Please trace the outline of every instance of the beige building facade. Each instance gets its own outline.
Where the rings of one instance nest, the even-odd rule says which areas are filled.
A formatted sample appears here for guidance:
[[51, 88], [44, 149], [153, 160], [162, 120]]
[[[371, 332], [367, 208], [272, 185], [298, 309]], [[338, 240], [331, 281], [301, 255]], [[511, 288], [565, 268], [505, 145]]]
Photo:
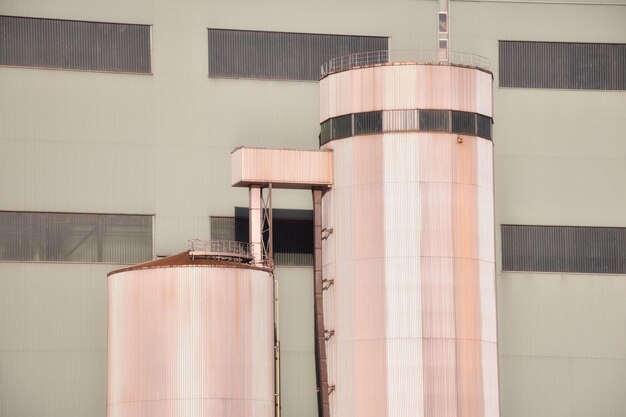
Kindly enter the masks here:
[[[296, 65], [292, 70], [285, 55], [268, 53], [258, 68], [248, 63], [219, 66], [232, 56], [254, 56], [254, 51], [243, 50], [248, 35], [260, 44], [299, 49], [290, 37], [304, 35], [348, 35], [329, 39], [297, 38], [304, 45], [339, 43], [371, 49], [385, 41], [389, 50], [436, 50], [438, 1], [423, 0], [361, 1], [146, 1], [127, 2], [0, 0], [0, 240], [0, 417], [103, 417], [106, 413], [107, 379], [107, 273], [140, 260], [179, 253], [187, 247], [187, 239], [215, 237], [212, 218], [234, 217], [235, 207], [248, 207], [247, 191], [231, 187], [230, 153], [237, 146], [318, 149], [321, 135], [319, 84]], [[626, 414], [626, 245], [622, 242], [626, 219], [626, 138], [622, 129], [626, 105], [626, 2], [622, 0], [590, 1], [456, 1], [450, 4], [450, 49], [483, 56], [490, 61], [494, 82], [495, 243], [500, 409], [502, 417], [571, 416], [617, 416]], [[277, 267], [281, 302], [282, 416], [317, 416], [313, 322], [313, 268], [302, 261]], [[78, 67], [62, 57], [40, 65], [17, 53], [9, 35], [41, 24], [35, 18], [63, 26], [66, 21], [80, 22], [106, 40], [111, 27], [94, 29], [87, 22], [129, 25], [117, 29], [141, 47], [146, 60], [131, 51], [127, 63]], [[556, 266], [538, 256], [550, 250], [531, 251], [536, 238], [540, 249], [567, 238], [599, 255], [580, 265], [567, 266], [577, 252]], [[280, 189], [274, 196], [274, 207], [293, 210], [311, 210], [311, 192]], [[66, 215], [54, 225], [78, 224], [86, 230], [57, 254], [50, 219]], [[531, 77], [538, 70], [527, 59], [530, 55], [562, 63], [542, 78]], [[547, 226], [570, 228], [552, 235], [541, 241]], [[39, 45], [44, 52], [49, 45], [34, 38], [29, 45]], [[85, 51], [75, 44], [66, 44], [69, 51]], [[68, 30], [68, 39], [84, 39]], [[521, 226], [538, 226], [536, 233]], [[608, 258], [599, 267], [593, 260]]]

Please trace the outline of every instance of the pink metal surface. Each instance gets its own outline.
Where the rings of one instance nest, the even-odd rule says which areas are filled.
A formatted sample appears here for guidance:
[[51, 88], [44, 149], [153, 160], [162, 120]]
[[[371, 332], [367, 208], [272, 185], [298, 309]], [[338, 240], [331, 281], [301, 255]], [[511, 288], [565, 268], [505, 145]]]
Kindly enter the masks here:
[[[334, 333], [327, 343], [329, 382], [336, 388], [330, 395], [331, 415], [335, 417], [390, 416], [465, 417], [498, 416], [497, 343], [495, 311], [492, 141], [465, 135], [460, 143], [455, 133], [392, 132], [334, 140], [323, 146], [333, 150], [334, 184], [322, 199], [322, 228], [332, 231], [323, 242], [323, 277], [335, 281], [323, 294], [325, 327]], [[482, 71], [446, 66], [400, 65], [351, 70], [331, 75], [322, 80], [321, 91], [322, 109], [321, 120], [341, 114], [375, 110], [426, 108], [457, 109], [491, 115], [491, 77]]]
[[310, 189], [312, 187], [322, 187], [332, 184], [332, 155], [328, 152], [315, 150], [274, 149], [242, 147], [233, 151], [231, 155], [231, 182], [233, 186], [248, 187], [254, 185], [266, 185], [271, 183], [274, 188]]
[[423, 373], [424, 383], [424, 416], [431, 417], [457, 417], [459, 414], [457, 404], [457, 379], [456, 348], [454, 339], [434, 338], [430, 339], [426, 338], [423, 342], [424, 346], [424, 369]]
[[479, 70], [464, 67], [431, 65], [387, 65], [349, 70], [326, 77], [320, 81], [320, 122], [332, 117], [353, 113], [384, 110], [429, 109], [447, 109], [479, 113], [492, 118], [492, 75]]
[[263, 261], [262, 215], [262, 198], [260, 186], [254, 185], [256, 186], [250, 186], [249, 191], [249, 242], [252, 246], [253, 257], [255, 265], [261, 265]]
[[[333, 298], [338, 301], [332, 305], [326, 303], [332, 311], [326, 310], [326, 328], [335, 332], [328, 342], [329, 362], [333, 362], [329, 369], [329, 378], [341, 382], [342, 390], [333, 392], [330, 397], [331, 412], [341, 415], [382, 416], [387, 408], [386, 388], [387, 370], [383, 364], [387, 358], [385, 337], [386, 331], [385, 299], [380, 297], [385, 285], [379, 278], [384, 275], [384, 260], [377, 256], [380, 241], [385, 240], [380, 225], [382, 218], [383, 185], [378, 179], [382, 174], [382, 162], [379, 157], [382, 151], [381, 138], [369, 137], [353, 152], [346, 148], [346, 158], [341, 161], [343, 168], [335, 174], [342, 178], [350, 178], [350, 187], [339, 187], [333, 197], [354, 208], [352, 213], [341, 213], [347, 228], [332, 233], [326, 241], [330, 244], [336, 244], [334, 253], [329, 254], [331, 261], [335, 260], [334, 271], [326, 270], [327, 276], [334, 273], [345, 278], [331, 286], [325, 293], [325, 297]], [[370, 205], [353, 205], [352, 201], [372, 201]]]
[[274, 415], [273, 314], [272, 278], [267, 272], [255, 269], [180, 266], [123, 271], [109, 276], [109, 339], [107, 417], [171, 417], [186, 416], [209, 417], [269, 417]]

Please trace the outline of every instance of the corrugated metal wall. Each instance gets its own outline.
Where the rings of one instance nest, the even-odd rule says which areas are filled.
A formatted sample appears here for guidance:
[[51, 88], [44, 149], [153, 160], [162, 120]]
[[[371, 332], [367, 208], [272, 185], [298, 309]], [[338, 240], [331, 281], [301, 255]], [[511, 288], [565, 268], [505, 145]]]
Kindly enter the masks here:
[[506, 271], [574, 272], [579, 273], [609, 273], [626, 274], [626, 228], [549, 226], [502, 225], [502, 269]]
[[0, 212], [0, 260], [18, 261], [65, 262], [99, 262], [129, 264], [150, 260], [153, 255], [152, 240], [153, 242], [152, 216], [128, 215], [114, 215], [58, 213], [8, 212]]
[[[155, 213], [155, 250], [162, 255], [182, 250], [190, 237], [208, 237], [208, 215], [230, 215], [233, 206], [247, 204], [247, 194], [229, 188], [231, 149], [242, 144], [273, 147], [312, 148], [319, 130], [317, 86], [309, 82], [254, 82], [231, 79], [207, 81], [207, 27], [390, 36], [390, 49], [433, 48], [437, 2], [396, 0], [372, 3], [353, 0], [330, 2], [228, 2], [144, 0], [130, 2], [2, 0], [0, 14], [122, 22], [153, 23], [153, 71], [159, 77], [0, 68], [0, 205], [2, 210], [125, 213]], [[498, 276], [501, 369], [502, 413], [506, 417], [591, 415], [603, 417], [626, 416], [625, 341], [626, 281], [619, 275], [556, 275], [504, 272]], [[496, 207], [499, 221], [516, 224], [626, 225], [626, 201], [623, 120], [624, 94], [552, 90], [545, 92], [504, 88], [495, 91], [498, 131]], [[0, 262], [0, 408], [2, 416], [104, 417], [106, 398], [106, 273], [114, 268], [101, 264], [56, 264]], [[626, 7], [456, 1], [454, 5], [458, 27], [452, 34], [455, 49], [486, 55], [495, 64], [498, 59], [498, 39], [552, 39], [625, 44]], [[313, 357], [311, 269], [287, 267], [277, 272], [281, 285], [281, 326], [283, 330], [283, 417], [313, 417], [316, 413]], [[302, 208], [311, 203], [309, 192], [302, 198], [289, 192], [279, 205]], [[386, 88], [385, 95], [397, 97], [403, 90]], [[89, 342], [96, 333], [101, 344]], [[292, 352], [285, 352], [289, 336]]]
[[113, 266], [104, 264], [61, 264], [0, 262], [0, 401], [0, 415], [4, 417], [55, 416], [82, 416], [105, 417], [107, 374], [107, 283], [106, 274]]
[[110, 275], [108, 281], [108, 376], [107, 417], [127, 417], [131, 416], [160, 417], [167, 415], [172, 417], [205, 416], [240, 417], [245, 416], [274, 417], [274, 329], [273, 276], [266, 270], [232, 267], [193, 267], [185, 266], [133, 270]]
[[323, 276], [334, 283], [323, 291], [324, 326], [327, 331], [328, 382], [336, 387], [329, 397], [332, 416], [499, 416], [497, 370], [493, 211], [492, 142], [471, 136], [460, 146], [454, 134], [408, 132], [364, 136], [329, 142], [324, 148], [333, 149], [335, 178], [332, 189], [323, 196], [323, 228], [334, 230], [322, 243], [324, 254]]
[[609, 90], [626, 90], [626, 44], [549, 42], [499, 41], [499, 71], [500, 87], [542, 88]]
[[[410, 62], [400, 62], [392, 65], [375, 65], [336, 73], [337, 77], [326, 77], [320, 80], [320, 114], [319, 119], [320, 123], [330, 118], [352, 113], [376, 111], [391, 111], [412, 109], [458, 111], [473, 112], [493, 118], [492, 97], [486, 95], [493, 82], [492, 74], [484, 71], [476, 71], [468, 67], [452, 65], [447, 67], [447, 71], [438, 71], [438, 65], [405, 65]], [[383, 87], [374, 95], [367, 85]], [[434, 95], [429, 93], [433, 89], [438, 89], [442, 93]], [[338, 91], [343, 91], [338, 98]]]
[[388, 38], [384, 37], [272, 32], [216, 29], [208, 29], [209, 45], [209, 77], [220, 77], [276, 79], [318, 81], [321, 65], [332, 58], [354, 53], [383, 50], [388, 50]]
[[392, 131], [407, 131], [411, 130], [418, 131], [418, 110], [392, 110], [383, 112], [383, 131], [387, 132]]
[[140, 25], [92, 22], [0, 16], [0, 65], [106, 71], [118, 72], [151, 73], [151, 64], [150, 25]]

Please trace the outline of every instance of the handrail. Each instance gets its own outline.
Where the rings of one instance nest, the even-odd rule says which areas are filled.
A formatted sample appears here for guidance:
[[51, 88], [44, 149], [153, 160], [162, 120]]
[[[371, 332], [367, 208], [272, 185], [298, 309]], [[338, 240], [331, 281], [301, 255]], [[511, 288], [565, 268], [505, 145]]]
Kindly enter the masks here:
[[193, 239], [188, 241], [189, 249], [192, 255], [201, 253], [202, 255], [209, 256], [231, 256], [234, 258], [239, 258], [248, 260], [253, 258], [253, 244], [245, 242], [218, 240], [208, 240]]
[[343, 71], [354, 68], [397, 63], [410, 63], [465, 66], [491, 72], [491, 65], [489, 59], [476, 54], [454, 51], [450, 51], [447, 60], [440, 60], [440, 50], [397, 50], [395, 51], [385, 50], [355, 53], [334, 58], [330, 60], [321, 66], [321, 78], [334, 73]]

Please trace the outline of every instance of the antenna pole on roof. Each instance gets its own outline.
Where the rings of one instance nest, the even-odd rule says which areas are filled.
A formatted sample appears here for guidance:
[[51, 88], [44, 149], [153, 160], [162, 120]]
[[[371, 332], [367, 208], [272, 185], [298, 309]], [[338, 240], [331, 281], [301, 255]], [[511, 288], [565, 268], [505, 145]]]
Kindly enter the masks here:
[[446, 63], [450, 62], [449, 61], [449, 0], [439, 0], [438, 27], [438, 40], [439, 62]]

